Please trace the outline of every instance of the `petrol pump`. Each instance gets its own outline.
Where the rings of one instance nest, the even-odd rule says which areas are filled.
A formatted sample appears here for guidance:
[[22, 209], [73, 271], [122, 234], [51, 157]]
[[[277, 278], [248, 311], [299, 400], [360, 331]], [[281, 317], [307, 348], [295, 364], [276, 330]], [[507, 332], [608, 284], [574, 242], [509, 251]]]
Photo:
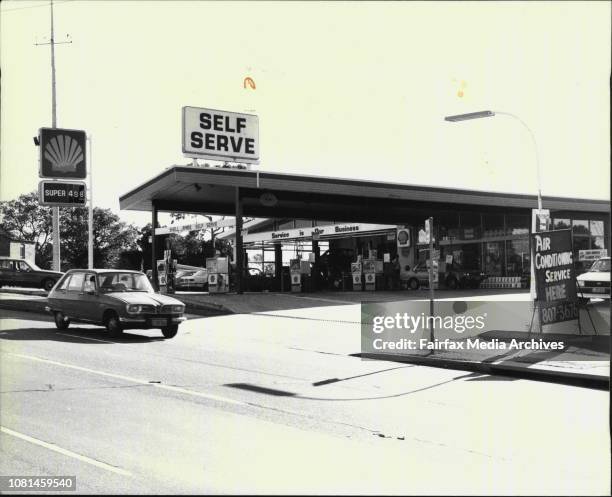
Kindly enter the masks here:
[[290, 268], [291, 290], [293, 292], [302, 292], [304, 277], [310, 274], [310, 263], [307, 261], [303, 261], [299, 259], [292, 259], [290, 262]]
[[351, 263], [352, 285], [354, 291], [362, 291], [363, 287], [362, 280], [362, 265], [361, 261]]
[[370, 259], [365, 259], [363, 262], [363, 269], [365, 288], [366, 291], [374, 291], [376, 288], [376, 260]]
[[165, 258], [157, 261], [158, 286], [161, 293], [175, 293], [175, 286], [176, 282], [175, 279], [177, 264], [177, 259], [171, 259], [170, 250], [166, 250], [164, 253]]
[[214, 257], [206, 259], [206, 267], [208, 275], [208, 289], [209, 293], [226, 293], [229, 289], [229, 262], [228, 257]]

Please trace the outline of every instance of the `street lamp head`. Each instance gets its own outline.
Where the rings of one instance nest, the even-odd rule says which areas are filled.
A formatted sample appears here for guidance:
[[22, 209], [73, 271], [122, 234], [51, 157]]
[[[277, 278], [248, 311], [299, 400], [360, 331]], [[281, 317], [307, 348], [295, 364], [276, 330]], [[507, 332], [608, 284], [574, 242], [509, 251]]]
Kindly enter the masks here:
[[482, 111], [464, 114], [450, 116], [446, 116], [444, 119], [450, 122], [457, 122], [461, 121], [477, 119], [487, 117], [491, 117], [495, 115], [494, 111], [485, 110], [487, 111]]

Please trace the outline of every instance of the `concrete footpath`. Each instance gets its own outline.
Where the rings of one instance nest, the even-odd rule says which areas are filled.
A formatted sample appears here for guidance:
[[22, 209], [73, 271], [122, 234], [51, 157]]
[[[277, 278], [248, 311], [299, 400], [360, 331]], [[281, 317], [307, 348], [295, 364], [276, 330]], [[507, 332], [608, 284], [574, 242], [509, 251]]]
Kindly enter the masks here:
[[[362, 358], [424, 365], [445, 368], [479, 372], [488, 374], [535, 379], [545, 381], [586, 386], [603, 389], [609, 389], [610, 373], [610, 336], [541, 334], [501, 331], [491, 331], [469, 339], [477, 338], [482, 342], [504, 342], [508, 348], [503, 351], [492, 349], [476, 349], [417, 351], [400, 354], [361, 354]], [[532, 340], [536, 343], [564, 342], [563, 350], [527, 350], [511, 349], [510, 345], [513, 339], [520, 343], [526, 343]]]

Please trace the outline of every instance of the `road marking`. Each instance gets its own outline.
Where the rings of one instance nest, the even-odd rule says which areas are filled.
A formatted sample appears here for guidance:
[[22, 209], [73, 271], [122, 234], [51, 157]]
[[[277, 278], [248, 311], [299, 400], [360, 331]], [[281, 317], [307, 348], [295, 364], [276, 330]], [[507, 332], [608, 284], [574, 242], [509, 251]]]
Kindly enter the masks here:
[[189, 395], [242, 406], [248, 406], [250, 404], [232, 399], [187, 389], [175, 386], [156, 383], [152, 383], [148, 380], [144, 380], [127, 376], [95, 370], [74, 365], [27, 355], [7, 352], [7, 354], [14, 356], [45, 363], [98, 375], [109, 377], [148, 386]]
[[133, 476], [130, 472], [122, 469], [77, 453], [71, 451], [60, 447], [54, 444], [46, 442], [12, 430], [3, 426], [0, 426], [0, 431], [7, 434], [21, 439], [48, 449], [69, 457], [73, 458], [111, 472], [125, 476]]
[[115, 344], [119, 342], [108, 341], [108, 340], [97, 339], [79, 335], [68, 334], [64, 333], [57, 333], [55, 334], [65, 336], [79, 338], [106, 343], [110, 343]]
[[320, 297], [316, 297], [300, 296], [289, 294], [281, 294], [282, 296], [291, 297], [298, 299], [303, 299], [328, 302], [343, 304], [351, 304], [358, 305], [362, 302], [347, 301], [334, 299], [329, 299]]

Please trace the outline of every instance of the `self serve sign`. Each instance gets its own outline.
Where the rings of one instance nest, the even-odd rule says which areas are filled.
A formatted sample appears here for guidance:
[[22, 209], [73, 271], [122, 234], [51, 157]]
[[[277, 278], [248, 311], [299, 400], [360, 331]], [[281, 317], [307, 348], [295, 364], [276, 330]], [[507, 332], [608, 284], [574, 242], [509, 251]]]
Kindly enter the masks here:
[[190, 156], [208, 158], [212, 160], [229, 160], [256, 163], [259, 159], [258, 116], [254, 115], [194, 107], [183, 107], [183, 154]]

